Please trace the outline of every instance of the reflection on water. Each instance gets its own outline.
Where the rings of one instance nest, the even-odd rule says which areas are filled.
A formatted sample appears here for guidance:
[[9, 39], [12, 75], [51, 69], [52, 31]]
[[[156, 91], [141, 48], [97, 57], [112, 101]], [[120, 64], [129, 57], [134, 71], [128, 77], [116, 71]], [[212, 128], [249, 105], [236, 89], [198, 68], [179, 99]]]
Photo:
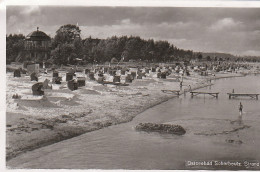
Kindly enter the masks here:
[[[108, 169], [186, 169], [185, 165], [185, 161], [192, 160], [200, 160], [229, 159], [233, 160], [244, 159], [260, 159], [260, 153], [258, 147], [260, 144], [259, 128], [260, 114], [260, 102], [249, 98], [235, 99], [228, 99], [227, 93], [234, 89], [238, 92], [245, 93], [260, 93], [260, 76], [248, 76], [243, 78], [233, 78], [214, 81], [216, 85], [200, 90], [214, 92], [220, 92], [218, 100], [208, 95], [201, 95], [191, 98], [189, 92], [184, 96], [171, 100], [144, 112], [136, 117], [132, 122], [115, 126], [85, 134], [78, 137], [36, 150], [11, 160], [14, 165], [33, 168], [73, 168]], [[135, 131], [134, 127], [141, 122], [170, 123], [182, 125], [187, 131], [185, 135], [179, 136], [168, 134], [151, 133]], [[243, 112], [243, 116], [239, 116], [238, 106], [241, 101], [244, 107]]]
[[243, 116], [239, 115], [237, 120], [231, 121], [231, 124], [236, 124], [243, 125], [242, 117]]
[[242, 119], [242, 115], [239, 115], [238, 117], [238, 121], [239, 125], [242, 125], [243, 123]]

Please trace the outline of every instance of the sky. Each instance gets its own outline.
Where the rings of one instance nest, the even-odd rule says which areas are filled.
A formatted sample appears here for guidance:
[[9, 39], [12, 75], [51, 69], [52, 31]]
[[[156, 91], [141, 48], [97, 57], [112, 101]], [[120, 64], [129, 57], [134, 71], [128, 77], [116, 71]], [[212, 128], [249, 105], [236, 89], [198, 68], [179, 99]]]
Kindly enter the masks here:
[[78, 24], [81, 30], [81, 36], [83, 39], [90, 36], [93, 38], [107, 38], [115, 35], [117, 36], [128, 35], [139, 36], [144, 39], [165, 40], [179, 48], [192, 50], [198, 52], [219, 52], [230, 53], [234, 55], [243, 55], [260, 56], [260, 8], [226, 8], [206, 7], [208, 8], [194, 7], [189, 8], [187, 7], [89, 7], [55, 6], [7, 6], [6, 15], [6, 30], [7, 34], [21, 33], [27, 35], [38, 27], [48, 35], [54, 37], [56, 32], [60, 26], [67, 24]]

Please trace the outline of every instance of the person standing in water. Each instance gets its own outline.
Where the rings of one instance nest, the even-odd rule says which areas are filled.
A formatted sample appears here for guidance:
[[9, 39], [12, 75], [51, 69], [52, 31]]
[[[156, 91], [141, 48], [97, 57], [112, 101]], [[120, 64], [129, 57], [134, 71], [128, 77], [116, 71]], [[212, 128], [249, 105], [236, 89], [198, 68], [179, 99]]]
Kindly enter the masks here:
[[242, 116], [242, 114], [243, 106], [241, 102], [240, 101], [239, 110], [240, 116]]
[[243, 106], [241, 102], [240, 102], [239, 106], [239, 110], [240, 116], [239, 114], [238, 121], [239, 125], [243, 124], [242, 120]]

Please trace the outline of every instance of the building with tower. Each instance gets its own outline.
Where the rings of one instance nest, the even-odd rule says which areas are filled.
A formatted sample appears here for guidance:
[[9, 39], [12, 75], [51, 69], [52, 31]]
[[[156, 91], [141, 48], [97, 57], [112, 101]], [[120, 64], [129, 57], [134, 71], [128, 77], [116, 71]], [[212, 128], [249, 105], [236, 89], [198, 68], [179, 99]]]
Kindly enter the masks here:
[[45, 33], [39, 30], [39, 27], [37, 27], [37, 30], [32, 32], [26, 36], [25, 40], [24, 49], [24, 58], [26, 58], [22, 60], [27, 60], [37, 62], [43, 62], [49, 59], [50, 58], [51, 46], [51, 38]]

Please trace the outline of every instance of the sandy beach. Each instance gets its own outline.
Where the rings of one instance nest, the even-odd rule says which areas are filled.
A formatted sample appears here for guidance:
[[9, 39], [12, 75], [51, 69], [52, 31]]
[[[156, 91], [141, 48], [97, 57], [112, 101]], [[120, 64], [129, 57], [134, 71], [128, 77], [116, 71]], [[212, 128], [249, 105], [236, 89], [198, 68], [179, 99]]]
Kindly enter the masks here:
[[[6, 159], [9, 160], [22, 153], [80, 135], [84, 133], [100, 129], [109, 126], [131, 121], [134, 117], [145, 110], [177, 96], [173, 93], [163, 92], [160, 90], [180, 90], [180, 95], [190, 90], [189, 84], [192, 90], [204, 87], [213, 83], [208, 81], [221, 78], [245, 76], [239, 72], [233, 73], [222, 72], [218, 73], [214, 76], [201, 76], [194, 72], [189, 76], [183, 76], [183, 88], [181, 91], [177, 75], [172, 74], [165, 79], [157, 78], [156, 73], [150, 72], [148, 76], [142, 79], [136, 79], [128, 86], [103, 85], [91, 80], [87, 79], [85, 87], [80, 87], [78, 90], [72, 91], [68, 89], [65, 80], [65, 72], [60, 71], [60, 75], [64, 77], [61, 85], [53, 85], [53, 89], [45, 90], [45, 96], [32, 96], [31, 87], [35, 81], [30, 81], [30, 77], [24, 74], [21, 78], [14, 78], [13, 73], [9, 72], [6, 74], [7, 86], [6, 100], [7, 104], [6, 120], [7, 143], [6, 154]], [[52, 73], [42, 74], [39, 78], [40, 83], [47, 78], [51, 78]], [[19, 99], [12, 99], [12, 95], [16, 93], [22, 97]], [[79, 76], [85, 77], [85, 74], [79, 73], [75, 73]], [[248, 74], [253, 71], [247, 71]]]

